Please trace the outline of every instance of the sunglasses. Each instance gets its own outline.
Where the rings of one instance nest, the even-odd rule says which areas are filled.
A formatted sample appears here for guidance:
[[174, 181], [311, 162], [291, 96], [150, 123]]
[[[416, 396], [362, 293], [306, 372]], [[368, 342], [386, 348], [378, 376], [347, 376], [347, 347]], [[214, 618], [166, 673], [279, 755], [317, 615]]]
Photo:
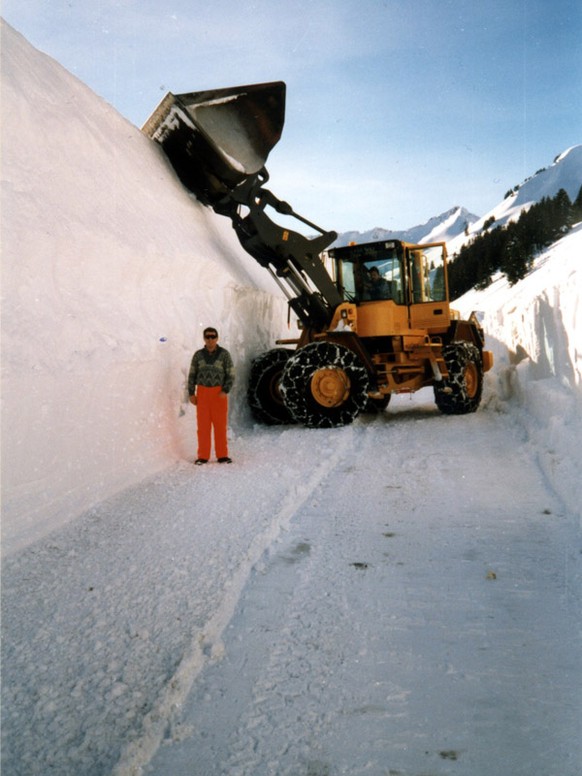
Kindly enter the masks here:
[[208, 334], [204, 335], [205, 340], [206, 339], [217, 339], [217, 334]]

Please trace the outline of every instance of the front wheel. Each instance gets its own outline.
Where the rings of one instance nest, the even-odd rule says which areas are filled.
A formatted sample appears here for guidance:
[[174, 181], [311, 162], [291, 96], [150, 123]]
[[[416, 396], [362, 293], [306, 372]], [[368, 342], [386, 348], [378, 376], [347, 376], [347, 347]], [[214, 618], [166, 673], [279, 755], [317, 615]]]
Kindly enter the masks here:
[[286, 406], [295, 420], [309, 427], [328, 428], [350, 424], [366, 406], [369, 379], [366, 369], [356, 354], [344, 346], [328, 342], [316, 342], [299, 349], [289, 359], [283, 371], [280, 388]]
[[439, 410], [445, 414], [466, 414], [476, 411], [481, 401], [483, 382], [483, 372], [481, 355], [478, 349], [473, 343], [464, 341], [460, 342], [454, 342], [443, 348], [443, 355], [449, 374], [448, 378], [434, 385], [435, 401]]

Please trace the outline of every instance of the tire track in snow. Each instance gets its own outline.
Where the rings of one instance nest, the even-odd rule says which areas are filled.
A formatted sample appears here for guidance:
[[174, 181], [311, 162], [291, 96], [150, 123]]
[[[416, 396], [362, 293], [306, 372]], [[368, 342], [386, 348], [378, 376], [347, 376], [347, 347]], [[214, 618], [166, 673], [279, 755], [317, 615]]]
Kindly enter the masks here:
[[[176, 715], [181, 709], [196, 679], [209, 662], [220, 657], [223, 651], [222, 634], [230, 621], [252, 569], [264, 553], [289, 526], [293, 518], [321, 483], [343, 458], [352, 444], [353, 427], [346, 427], [326, 432], [333, 434], [333, 444], [329, 444], [330, 455], [320, 461], [307, 481], [290, 489], [270, 523], [268, 528], [253, 539], [244, 559], [230, 580], [229, 592], [222, 604], [206, 624], [166, 685], [165, 690], [154, 707], [143, 720], [141, 735], [126, 747], [112, 772], [112, 776], [139, 776], [144, 766], [151, 761], [167, 733], [175, 723]], [[319, 430], [319, 441], [324, 443], [324, 435]]]
[[[337, 608], [321, 606], [321, 600], [313, 598], [314, 579], [322, 562], [321, 547], [326, 546], [328, 552], [333, 543], [323, 541], [320, 534], [315, 541], [302, 540], [306, 514], [320, 513], [324, 502], [322, 519], [327, 522], [331, 517], [325, 514], [326, 492], [334, 489], [329, 480], [335, 481], [353, 468], [352, 462], [365, 457], [371, 436], [359, 433], [348, 450], [343, 449], [341, 458], [318, 483], [311, 493], [311, 504], [306, 498], [294, 516], [298, 524], [291, 536], [284, 538], [284, 549], [273, 548], [274, 556], [258, 573], [276, 573], [280, 599], [275, 599], [275, 609], [287, 612], [278, 630], [271, 622], [268, 627], [274, 631], [273, 639], [269, 641], [264, 664], [251, 691], [252, 702], [232, 734], [226, 759], [220, 761], [220, 773], [232, 776], [244, 776], [272, 772], [280, 776], [297, 774], [299, 762], [306, 766], [308, 773], [326, 773], [325, 766], [313, 756], [321, 731], [327, 726], [333, 713], [321, 708], [321, 696], [334, 681], [334, 667], [342, 634], [337, 622]], [[281, 722], [295, 699], [301, 699], [302, 725], [310, 729], [309, 742], [289, 738], [289, 728]], [[331, 520], [321, 533], [329, 537], [335, 521]], [[320, 634], [336, 634], [340, 640], [325, 641]], [[290, 771], [281, 765], [285, 758], [294, 760]], [[343, 615], [349, 615], [349, 603], [343, 599]], [[261, 648], [259, 641], [252, 646], [254, 660], [255, 651]], [[289, 606], [283, 608], [281, 599], [286, 599]], [[264, 741], [269, 741], [268, 754], [265, 750]], [[324, 595], [334, 596], [329, 589]], [[327, 657], [322, 660], [322, 653], [327, 651]]]
[[[390, 434], [390, 444], [400, 447], [409, 435], [408, 425], [393, 425], [388, 429], [368, 418], [371, 424], [359, 429], [348, 452], [320, 483], [314, 497], [295, 514], [296, 528], [272, 558], [265, 572], [272, 578], [262, 586], [280, 588], [279, 598], [271, 603], [271, 608], [284, 611], [279, 629], [271, 621], [267, 627], [275, 635], [267, 642], [266, 661], [258, 670], [247, 709], [239, 710], [240, 720], [231, 735], [226, 749], [216, 748], [216, 771], [209, 761], [202, 768], [197, 764], [195, 773], [228, 776], [268, 775], [291, 776], [301, 773], [323, 776], [334, 771], [323, 742], [342, 716], [367, 717], [400, 714], [408, 692], [395, 681], [379, 681], [392, 706], [377, 704], [374, 695], [366, 689], [355, 694], [353, 686], [343, 681], [342, 673], [350, 664], [356, 672], [374, 638], [373, 630], [359, 630], [354, 638], [346, 635], [346, 622], [353, 622], [356, 629], [362, 625], [356, 609], [362, 604], [354, 590], [361, 592], [371, 556], [360, 549], [358, 535], [369, 516], [358, 515], [358, 500], [369, 508], [369, 494], [378, 494], [378, 512], [393, 504], [402, 513], [413, 508], [414, 494], [408, 484], [408, 466], [386, 485], [383, 479], [378, 484], [375, 464], [381, 469], [379, 455], [386, 443], [381, 435]], [[262, 646], [253, 640], [254, 633], [246, 633], [251, 640], [253, 657]], [[366, 688], [367, 677], [362, 676], [361, 687]], [[389, 527], [383, 515], [380, 522]]]
[[355, 424], [352, 446], [294, 515], [292, 528], [257, 567], [225, 636], [225, 659], [207, 670], [184, 709], [183, 725], [176, 726], [174, 745], [162, 748], [147, 770], [147, 774], [182, 776], [279, 776], [381, 773], [455, 773], [524, 775], [541, 762], [548, 773], [575, 774], [571, 767], [576, 751], [575, 689], [570, 685], [578, 660], [567, 615], [576, 604], [573, 572], [561, 561], [575, 534], [528, 452], [502, 418], [490, 412], [456, 420], [413, 410], [400, 419]]
[[[357, 502], [357, 482], [362, 483], [362, 467], [368, 467], [378, 445], [378, 435], [387, 431], [372, 423], [369, 428], [350, 427], [350, 444], [337, 450], [336, 460], [293, 513], [293, 526], [255, 567], [250, 585], [251, 626], [234, 644], [229, 640], [227, 659], [208, 669], [217, 675], [220, 688], [238, 687], [231, 710], [221, 709], [219, 725], [214, 718], [212, 704], [220, 701], [221, 691], [211, 680], [204, 679], [184, 708], [185, 719], [198, 706], [211, 715], [205, 727], [197, 721], [193, 728], [179, 722], [174, 732], [174, 742], [195, 735], [195, 742], [188, 747], [182, 761], [180, 751], [162, 749], [146, 773], [244, 776], [275, 773], [279, 776], [293, 776], [297, 773], [325, 774], [324, 754], [320, 761], [314, 756], [320, 732], [330, 727], [337, 713], [333, 708], [320, 710], [321, 696], [332, 687], [336, 702], [342, 688], [334, 688], [336, 661], [347, 662], [354, 657], [337, 616], [348, 617], [354, 602], [341, 584], [334, 590], [337, 574], [334, 569], [339, 552], [349, 577], [359, 574], [352, 549], [353, 525], [344, 526], [342, 514], [334, 516], [338, 498], [340, 503], [348, 490]], [[300, 701], [302, 712], [301, 724], [310, 728], [309, 742], [287, 737], [294, 723], [280, 724], [294, 700]], [[270, 595], [261, 621], [252, 600], [258, 582]], [[386, 500], [398, 500], [409, 508], [413, 497], [395, 485]], [[390, 441], [400, 445], [408, 432], [404, 428], [390, 428]], [[331, 606], [322, 608], [321, 598], [312, 599], [313, 587], [324, 589]], [[389, 691], [397, 704], [402, 696], [403, 689], [391, 683]], [[306, 517], [314, 525], [309, 539], [302, 540]], [[218, 735], [219, 741], [209, 748], [205, 736]], [[290, 769], [283, 767], [279, 758], [292, 758]], [[244, 592], [238, 609], [244, 612], [247, 602]], [[236, 633], [241, 624], [231, 621], [230, 626]], [[349, 688], [343, 702], [350, 705]], [[296, 770], [301, 762], [307, 770]], [[338, 658], [344, 642], [346, 651]]]

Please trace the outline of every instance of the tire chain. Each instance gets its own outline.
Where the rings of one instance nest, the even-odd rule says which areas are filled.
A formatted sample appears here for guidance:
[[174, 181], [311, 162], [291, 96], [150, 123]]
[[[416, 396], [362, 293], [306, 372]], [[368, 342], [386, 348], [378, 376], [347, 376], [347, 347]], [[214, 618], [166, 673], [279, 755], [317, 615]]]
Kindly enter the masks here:
[[[352, 422], [367, 404], [368, 378], [367, 371], [356, 355], [350, 349], [335, 343], [324, 342], [309, 344], [292, 355], [285, 367], [280, 387], [286, 406], [295, 420], [309, 427], [326, 428], [346, 425]], [[310, 381], [316, 370], [327, 367], [331, 368], [335, 367], [343, 369], [349, 377], [351, 385], [348, 399], [339, 407], [326, 408], [318, 404], [311, 396]]]
[[247, 401], [253, 416], [257, 421], [270, 425], [290, 424], [294, 422], [291, 415], [283, 404], [277, 401], [267, 387], [275, 376], [278, 369], [282, 371], [293, 351], [281, 348], [276, 348], [263, 353], [252, 361], [247, 392]]
[[[471, 342], [463, 341], [461, 342], [454, 342], [443, 348], [443, 356], [449, 372], [449, 377], [443, 380], [442, 384], [434, 384], [435, 402], [442, 413], [452, 415], [476, 412], [481, 400], [483, 381], [482, 361], [478, 348]], [[468, 396], [465, 380], [465, 371], [467, 364], [473, 362], [478, 370], [478, 387], [474, 397]]]

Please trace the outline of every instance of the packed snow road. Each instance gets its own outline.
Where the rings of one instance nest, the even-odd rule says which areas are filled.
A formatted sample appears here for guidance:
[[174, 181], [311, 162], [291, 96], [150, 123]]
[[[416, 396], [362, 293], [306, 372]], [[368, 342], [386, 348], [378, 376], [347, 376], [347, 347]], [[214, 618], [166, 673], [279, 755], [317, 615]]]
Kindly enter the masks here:
[[235, 465], [195, 468], [185, 463], [100, 506], [66, 529], [10, 558], [4, 563], [4, 772], [13, 776], [97, 774], [173, 776], [314, 776], [353, 775], [576, 776], [582, 763], [581, 660], [578, 638], [580, 595], [580, 540], [578, 525], [544, 481], [527, 441], [508, 417], [485, 407], [472, 416], [447, 418], [439, 414], [427, 393], [411, 401], [400, 397], [381, 417], [363, 417], [347, 428], [316, 431], [299, 428], [251, 429], [231, 442]]
[[460, 418], [443, 418], [429, 406], [374, 420], [328, 435], [329, 444], [336, 449], [337, 463], [296, 510], [288, 533], [272, 546], [254, 570], [224, 637], [224, 654], [203, 673], [180, 713], [180, 722], [147, 770], [147, 774], [257, 776], [356, 774], [468, 774], [472, 776], [575, 775], [582, 764], [580, 740], [580, 657], [572, 615], [580, 599], [570, 587], [571, 526], [534, 464], [500, 419], [486, 413]]

